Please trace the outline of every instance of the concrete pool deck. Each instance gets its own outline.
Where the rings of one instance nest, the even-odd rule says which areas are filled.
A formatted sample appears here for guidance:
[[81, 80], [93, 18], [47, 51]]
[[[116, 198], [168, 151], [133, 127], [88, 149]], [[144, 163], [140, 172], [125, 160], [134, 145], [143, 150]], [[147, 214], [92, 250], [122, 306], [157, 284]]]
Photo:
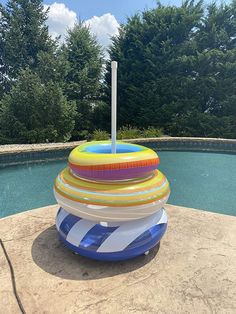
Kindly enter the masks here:
[[[155, 249], [147, 256], [142, 256], [130, 261], [115, 263], [96, 262], [73, 254], [62, 245], [58, 240], [54, 223], [55, 214], [58, 206], [54, 205], [30, 211], [0, 219], [0, 236], [13, 267], [15, 276], [16, 289], [26, 313], [147, 313], [236, 313], [236, 217], [228, 216], [192, 209], [168, 205], [166, 207], [169, 218], [169, 225], [168, 230], [161, 243], [160, 249]], [[13, 314], [21, 313], [13, 292], [10, 269], [2, 247], [0, 247], [0, 313]]]

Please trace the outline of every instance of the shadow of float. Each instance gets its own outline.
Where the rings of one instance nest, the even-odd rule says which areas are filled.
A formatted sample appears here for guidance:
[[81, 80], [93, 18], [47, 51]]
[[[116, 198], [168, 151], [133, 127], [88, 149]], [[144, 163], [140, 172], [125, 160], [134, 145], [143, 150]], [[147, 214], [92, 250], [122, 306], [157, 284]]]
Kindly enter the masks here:
[[159, 244], [154, 248], [150, 252], [147, 256], [143, 255], [130, 260], [119, 262], [108, 262], [91, 260], [79, 255], [76, 255], [67, 248], [59, 241], [55, 225], [41, 232], [34, 241], [32, 247], [32, 257], [35, 263], [46, 272], [50, 274], [64, 279], [73, 280], [91, 280], [115, 276], [124, 273], [131, 272], [142, 267], [153, 259], [156, 255], [160, 246]]

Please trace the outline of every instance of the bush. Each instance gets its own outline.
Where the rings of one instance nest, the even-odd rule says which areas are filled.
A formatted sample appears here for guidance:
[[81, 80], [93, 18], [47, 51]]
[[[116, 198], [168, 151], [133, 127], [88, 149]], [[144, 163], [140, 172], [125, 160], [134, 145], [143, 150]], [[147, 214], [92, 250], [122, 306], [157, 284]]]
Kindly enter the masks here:
[[93, 139], [92, 138], [93, 134], [88, 130], [74, 130], [72, 134], [72, 136], [70, 140], [71, 141], [76, 141], [85, 140], [89, 141]]
[[203, 137], [209, 137], [218, 138], [222, 137], [229, 138], [236, 138], [236, 128], [235, 117], [231, 116], [223, 116], [219, 117], [212, 114], [205, 113], [201, 113], [194, 111], [185, 114], [176, 118], [174, 123], [172, 123], [167, 131], [172, 136], [183, 136], [190, 137], [188, 136]]
[[153, 127], [148, 127], [148, 129], [143, 130], [142, 134], [144, 138], [152, 138], [159, 137], [163, 135], [162, 129], [158, 129]]
[[144, 138], [148, 138], [159, 137], [163, 135], [162, 130], [163, 129], [159, 129], [152, 127], [148, 127], [148, 129], [141, 130], [135, 127], [125, 126], [118, 130], [117, 138], [120, 139], [127, 139]]
[[119, 139], [127, 139], [140, 138], [142, 137], [142, 133], [141, 130], [138, 129], [133, 127], [127, 126], [125, 126], [123, 127], [118, 130], [117, 137]]
[[97, 141], [102, 140], [106, 140], [110, 139], [110, 134], [108, 132], [101, 130], [97, 129], [99, 130], [95, 130], [92, 135], [92, 140], [96, 140]]
[[9, 94], [5, 94], [0, 104], [0, 124], [1, 142], [10, 143], [31, 143], [54, 142], [65, 142], [69, 140], [74, 126], [74, 118], [76, 114], [75, 109], [75, 103], [67, 101], [59, 85], [51, 80], [45, 84], [43, 84], [39, 76], [31, 71], [29, 70], [24, 70], [18, 77], [15, 85], [11, 90]]

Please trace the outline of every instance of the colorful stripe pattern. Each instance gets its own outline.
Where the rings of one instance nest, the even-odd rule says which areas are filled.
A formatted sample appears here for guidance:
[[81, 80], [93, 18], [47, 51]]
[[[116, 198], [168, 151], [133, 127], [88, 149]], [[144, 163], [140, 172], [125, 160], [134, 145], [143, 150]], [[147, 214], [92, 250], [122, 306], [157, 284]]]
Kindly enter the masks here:
[[74, 149], [69, 156], [69, 165], [73, 172], [81, 177], [92, 180], [97, 180], [101, 181], [110, 180], [124, 180], [141, 177], [151, 174], [152, 171], [156, 169], [159, 163], [159, 158], [153, 150], [139, 145], [117, 142], [117, 154], [111, 154], [111, 143], [107, 141], [86, 143]]
[[68, 199], [77, 202], [94, 205], [119, 207], [122, 206], [136, 206], [151, 203], [166, 197], [170, 192], [168, 181], [167, 181], [165, 176], [159, 171], [155, 170], [152, 177], [150, 179], [139, 182], [129, 182], [113, 184], [94, 182], [89, 182], [74, 176], [68, 168], [66, 168], [57, 177], [54, 188], [55, 192]]
[[143, 218], [148, 216], [154, 213], [164, 206], [168, 199], [169, 195], [165, 198], [163, 198], [157, 201], [148, 204], [132, 207], [134, 206], [124, 207], [126, 206], [118, 207], [100, 206], [76, 202], [65, 198], [56, 192], [54, 190], [55, 197], [57, 200], [58, 204], [71, 214], [96, 222], [100, 221], [113, 222], [117, 222], [130, 221]]
[[87, 257], [98, 260], [104, 260], [113, 261], [129, 259], [142, 254], [152, 248], [160, 241], [166, 230], [167, 226], [167, 217], [164, 209], [161, 209], [152, 215], [141, 219], [130, 222], [125, 222], [118, 224], [112, 224], [104, 225], [89, 221], [70, 214], [62, 208], [60, 208], [57, 215], [56, 222], [56, 226], [61, 240], [73, 251]]
[[163, 207], [167, 201], [170, 194], [169, 184], [165, 176], [156, 168], [159, 163], [159, 159], [156, 153], [150, 149], [137, 145], [117, 142], [117, 154], [111, 154], [111, 142], [106, 141], [102, 142], [93, 142], [84, 144], [74, 149], [69, 156], [69, 167], [63, 170], [57, 177], [54, 187], [54, 195], [61, 207], [57, 214], [56, 225], [60, 239], [72, 250], [84, 256], [100, 260], [125, 260], [143, 254], [157, 244], [165, 233], [167, 226], [167, 217]]

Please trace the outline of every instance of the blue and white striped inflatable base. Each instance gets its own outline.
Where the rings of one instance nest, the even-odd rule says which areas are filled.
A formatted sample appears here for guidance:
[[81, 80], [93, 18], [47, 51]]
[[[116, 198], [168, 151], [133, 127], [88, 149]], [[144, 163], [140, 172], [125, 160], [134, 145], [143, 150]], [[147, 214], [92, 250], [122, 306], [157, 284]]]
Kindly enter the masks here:
[[57, 214], [56, 221], [56, 225], [60, 238], [68, 248], [77, 253], [86, 257], [98, 260], [111, 261], [117, 261], [129, 259], [143, 254], [158, 244], [165, 232], [167, 227], [167, 216], [163, 208], [150, 216], [140, 219], [127, 222], [115, 223], [108, 223], [104, 222], [98, 223], [80, 218], [67, 212], [62, 208], [60, 208]]

